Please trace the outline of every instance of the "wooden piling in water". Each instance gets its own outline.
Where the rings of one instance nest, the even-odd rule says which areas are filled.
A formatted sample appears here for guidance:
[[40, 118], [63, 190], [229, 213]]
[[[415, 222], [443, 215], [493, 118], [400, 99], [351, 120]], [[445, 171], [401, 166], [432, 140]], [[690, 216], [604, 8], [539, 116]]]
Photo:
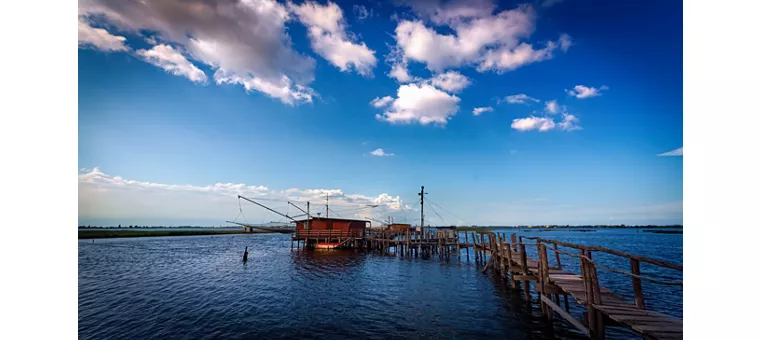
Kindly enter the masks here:
[[527, 257], [525, 245], [520, 237], [519, 250], [520, 248], [520, 261], [522, 268], [522, 272], [526, 279], [527, 280], [523, 280], [524, 289], [526, 301], [530, 302], [530, 280], [528, 280], [529, 274], [529, 270], [527, 261]]

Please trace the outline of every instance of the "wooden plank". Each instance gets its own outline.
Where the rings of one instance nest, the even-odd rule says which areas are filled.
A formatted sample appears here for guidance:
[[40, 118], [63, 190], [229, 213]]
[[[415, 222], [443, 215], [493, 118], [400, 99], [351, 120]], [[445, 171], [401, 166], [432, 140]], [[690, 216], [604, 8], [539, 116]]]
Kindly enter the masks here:
[[683, 339], [683, 335], [682, 332], [680, 333], [656, 332], [648, 332], [646, 335], [645, 339], [671, 340]]
[[532, 275], [513, 275], [513, 280], [520, 281], [536, 281], [538, 278], [536, 276]]
[[[655, 320], [660, 323], [662, 319], [655, 317], [644, 315], [610, 315], [610, 318], [614, 316], [616, 321], [623, 322], [631, 322], [633, 323], [637, 321], [650, 321]], [[682, 320], [673, 319], [667, 322], [677, 324], [682, 324]]]
[[542, 301], [553, 310], [574, 326], [579, 330], [588, 336], [590, 336], [590, 331], [577, 320], [559, 306], [554, 303], [551, 299], [546, 296], [542, 295], [541, 298]]
[[643, 333], [650, 332], [668, 332], [676, 333], [684, 331], [682, 325], [632, 325], [632, 329]]

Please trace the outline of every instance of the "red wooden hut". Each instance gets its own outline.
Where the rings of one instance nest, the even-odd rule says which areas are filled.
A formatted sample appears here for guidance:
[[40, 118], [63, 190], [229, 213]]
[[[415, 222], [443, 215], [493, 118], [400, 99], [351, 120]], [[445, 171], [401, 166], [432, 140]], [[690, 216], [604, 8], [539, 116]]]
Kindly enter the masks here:
[[321, 245], [326, 246], [334, 245], [345, 239], [350, 238], [363, 237], [366, 231], [367, 225], [371, 221], [350, 219], [318, 217], [296, 221], [296, 239], [311, 239], [317, 241], [317, 246]]

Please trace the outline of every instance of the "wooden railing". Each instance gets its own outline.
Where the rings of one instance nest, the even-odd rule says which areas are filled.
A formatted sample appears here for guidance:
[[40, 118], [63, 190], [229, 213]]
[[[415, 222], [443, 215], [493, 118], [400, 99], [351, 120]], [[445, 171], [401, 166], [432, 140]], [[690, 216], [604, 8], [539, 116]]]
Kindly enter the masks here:
[[[584, 284], [589, 285], [591, 295], [586, 295], [589, 300], [599, 298], [599, 286], [596, 269], [598, 268], [631, 277], [635, 303], [638, 308], [645, 309], [646, 305], [642, 287], [642, 281], [646, 281], [654, 284], [683, 287], [683, 281], [665, 281], [642, 276], [640, 270], [640, 263], [643, 262], [664, 268], [682, 272], [684, 266], [670, 262], [622, 252], [598, 246], [588, 246], [553, 240], [525, 236], [526, 239], [535, 240], [538, 247], [539, 266], [545, 267], [548, 276], [548, 264], [547, 249], [555, 253], [558, 270], [562, 268], [560, 254], [580, 259], [581, 276], [584, 280]], [[592, 255], [594, 251], [601, 252], [629, 259], [630, 263], [630, 272], [605, 266], [593, 260]], [[561, 246], [578, 250], [578, 255], [559, 250], [558, 246]]]

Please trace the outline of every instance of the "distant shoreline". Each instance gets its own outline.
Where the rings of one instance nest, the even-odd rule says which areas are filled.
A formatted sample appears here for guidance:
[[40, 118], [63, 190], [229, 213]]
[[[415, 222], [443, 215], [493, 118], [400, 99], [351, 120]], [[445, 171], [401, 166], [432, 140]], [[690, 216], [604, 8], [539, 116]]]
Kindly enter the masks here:
[[182, 236], [201, 236], [214, 235], [237, 234], [247, 234], [270, 233], [272, 232], [265, 231], [247, 232], [243, 230], [157, 230], [151, 230], [129, 229], [125, 230], [103, 229], [93, 229], [89, 230], [78, 230], [78, 239], [91, 239], [114, 238], [148, 237]]

